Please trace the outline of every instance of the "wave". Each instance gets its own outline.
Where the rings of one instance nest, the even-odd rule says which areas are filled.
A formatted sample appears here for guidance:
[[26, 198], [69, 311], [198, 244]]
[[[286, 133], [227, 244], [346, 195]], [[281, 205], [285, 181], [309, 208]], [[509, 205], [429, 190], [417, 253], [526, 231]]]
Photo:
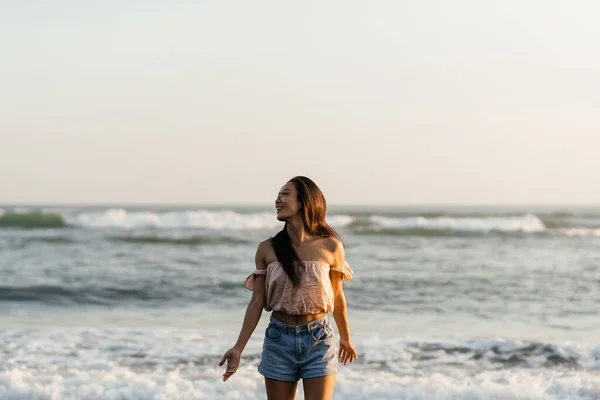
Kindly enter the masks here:
[[61, 228], [66, 226], [66, 223], [62, 216], [57, 214], [36, 211], [32, 212], [12, 212], [0, 214], [0, 227], [27, 228]]
[[575, 237], [600, 237], [600, 229], [586, 228], [570, 228], [568, 229], [564, 229], [556, 230], [561, 234], [568, 236]]
[[[0, 302], [42, 304], [52, 306], [67, 307], [91, 305], [114, 307], [122, 307], [126, 305], [134, 305], [144, 307], [154, 307], [158, 305], [174, 304], [205, 303], [213, 299], [215, 295], [231, 294], [235, 292], [244, 291], [242, 278], [233, 282], [223, 281], [216, 282], [209, 279], [197, 282], [183, 282], [184, 278], [178, 282], [157, 282], [125, 287], [118, 283], [103, 287], [95, 285], [77, 286], [70, 287], [57, 285], [0, 286]], [[232, 300], [236, 305], [243, 304], [245, 299], [232, 296]]]
[[202, 245], [206, 244], [210, 245], [223, 244], [244, 244], [251, 243], [250, 241], [238, 238], [223, 236], [200, 236], [178, 237], [154, 236], [111, 236], [110, 239], [114, 241], [131, 243], [164, 244], [187, 245]]
[[103, 288], [94, 287], [70, 288], [52, 285], [35, 285], [23, 287], [12, 287], [0, 286], [0, 302], [33, 302], [51, 305], [81, 305], [85, 304], [106, 305], [110, 305], [120, 301], [135, 301], [164, 300], [168, 296], [162, 296], [157, 290], [152, 293], [143, 289]]
[[[4, 398], [24, 400], [45, 399], [89, 399], [104, 400], [127, 399], [209, 399], [242, 398], [249, 400], [265, 399], [264, 386], [256, 369], [260, 360], [262, 340], [256, 332], [245, 348], [244, 359], [230, 384], [224, 385], [219, 378], [225, 369], [216, 365], [232, 339], [225, 328], [217, 326], [209, 331], [210, 324], [201, 323], [200, 329], [186, 329], [168, 325], [159, 327], [122, 327], [105, 329], [84, 327], [76, 329], [12, 329], [0, 334], [0, 353], [9, 361], [0, 372], [0, 392]], [[598, 348], [582, 345], [567, 345], [515, 343], [515, 348], [533, 346], [531, 361], [539, 354], [541, 363], [553, 364], [553, 354], [560, 359], [575, 358], [582, 367], [570, 368], [571, 362], [567, 360], [562, 367], [512, 368], [503, 363], [491, 365], [471, 360], [472, 352], [462, 353], [463, 349], [471, 349], [471, 343], [459, 342], [455, 343], [426, 341], [409, 347], [401, 336], [382, 340], [375, 336], [357, 346], [360, 358], [344, 368], [337, 378], [342, 389], [333, 397], [337, 400], [394, 400], [401, 399], [424, 400], [471, 400], [512, 399], [597, 400], [600, 396], [598, 385]], [[485, 347], [493, 355], [495, 350], [502, 352], [506, 344], [499, 342]], [[509, 352], [502, 356], [510, 359]]]
[[[215, 211], [209, 210], [172, 211], [168, 212], [140, 211], [128, 211], [124, 209], [109, 209], [104, 211], [75, 213], [71, 215], [54, 211], [35, 211], [21, 210], [15, 212], [0, 214], [0, 226], [7, 227], [55, 228], [68, 226], [88, 229], [109, 228], [127, 229], [148, 228], [168, 229], [187, 228], [214, 230], [242, 230], [249, 231], [275, 229], [279, 228], [283, 225], [272, 212], [242, 213], [230, 210]], [[342, 227], [350, 224], [354, 221], [354, 217], [347, 215], [334, 215], [328, 218], [328, 222], [335, 227]]]
[[367, 229], [362, 229], [363, 231], [375, 233], [380, 232], [385, 232], [390, 233], [397, 232], [401, 233], [414, 231], [423, 233], [440, 231], [461, 232], [475, 232], [479, 233], [494, 232], [519, 232], [530, 233], [545, 232], [546, 228], [541, 219], [531, 213], [523, 216], [503, 217], [490, 217], [476, 218], [470, 217], [466, 218], [446, 217], [427, 218], [419, 216], [418, 217], [396, 218], [377, 216], [373, 216], [369, 217], [369, 224]]
[[[447, 213], [429, 211], [421, 214], [385, 214], [383, 209], [381, 214], [367, 214], [363, 211], [328, 215], [327, 220], [334, 228], [348, 230], [353, 233], [368, 235], [465, 236], [493, 233], [522, 234], [549, 234], [574, 237], [600, 237], [600, 220], [594, 216], [586, 219], [577, 214], [564, 212], [534, 214], [528, 213], [517, 215], [480, 215], [455, 212]], [[96, 211], [73, 212], [44, 209], [40, 210], [14, 209], [7, 211], [0, 209], [0, 228], [61, 228], [68, 227], [93, 230], [104, 229], [134, 230], [155, 229], [165, 230], [194, 229], [213, 231], [255, 231], [280, 229], [282, 225], [273, 212], [240, 212], [232, 210], [210, 210], [206, 209], [173, 211], [134, 211], [116, 208]], [[158, 235], [148, 236], [113, 236], [111, 240], [145, 243], [198, 244], [241, 243], [238, 239], [223, 237], [209, 238], [208, 235], [185, 237], [166, 237]]]
[[21, 238], [22, 241], [27, 243], [34, 242], [42, 243], [59, 244], [69, 244], [77, 242], [75, 239], [67, 236], [28, 236], [30, 237]]
[[[418, 362], [424, 369], [429, 365], [442, 365], [449, 362], [454, 362], [456, 366], [471, 367], [477, 365], [489, 368], [546, 368], [563, 367], [573, 369], [597, 367], [597, 354], [600, 348], [591, 348], [583, 349], [576, 346], [560, 345], [549, 343], [524, 341], [499, 338], [482, 338], [465, 342], [407, 342], [396, 348], [397, 355], [396, 361], [403, 363]], [[374, 351], [363, 361], [376, 369], [386, 367], [390, 360], [390, 355]]]
[[236, 230], [257, 230], [273, 228], [281, 225], [272, 214], [264, 212], [263, 213], [243, 214], [232, 211], [211, 211], [205, 210], [158, 213], [141, 211], [132, 212], [121, 209], [111, 209], [101, 213], [82, 213], [68, 219], [68, 225], [85, 228], [123, 228], [127, 229], [142, 228], [201, 228], [215, 230], [231, 229]]
[[[144, 228], [163, 228], [167, 229], [182, 228], [197, 228], [211, 230], [245, 230], [254, 231], [280, 228], [283, 224], [276, 219], [275, 214], [270, 212], [250, 213], [240, 213], [233, 211], [219, 211], [201, 210], [158, 213], [152, 212], [129, 212], [123, 209], [112, 209], [101, 213], [83, 213], [67, 219], [68, 225], [85, 228], [123, 228], [127, 229]], [[337, 226], [350, 224], [354, 218], [348, 216], [339, 215], [327, 220], [333, 225]]]

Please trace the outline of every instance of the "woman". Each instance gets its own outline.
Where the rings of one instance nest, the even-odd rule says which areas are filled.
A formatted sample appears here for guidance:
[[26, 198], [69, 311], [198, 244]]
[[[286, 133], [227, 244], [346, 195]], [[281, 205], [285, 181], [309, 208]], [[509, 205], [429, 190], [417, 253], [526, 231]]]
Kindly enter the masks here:
[[[246, 311], [242, 327], [236, 344], [225, 353], [219, 365], [227, 361], [227, 368], [223, 378], [224, 382], [235, 373], [239, 365], [242, 352], [260, 319], [263, 307], [272, 312], [265, 336], [261, 361], [257, 369], [265, 378], [267, 397], [271, 400], [294, 400], [299, 378], [303, 380], [305, 400], [331, 399], [338, 370], [338, 357], [344, 365], [358, 358], [356, 351], [351, 341], [347, 315], [346, 302], [342, 288], [342, 279], [351, 280], [353, 272], [345, 261], [344, 249], [338, 235], [325, 221], [326, 201], [318, 186], [307, 177], [298, 176], [292, 179], [282, 187], [275, 202], [278, 220], [285, 222], [284, 228], [274, 237], [259, 244], [255, 255], [256, 271], [247, 278], [245, 286], [254, 292]], [[329, 312], [333, 314], [340, 336], [338, 352], [335, 345]]]

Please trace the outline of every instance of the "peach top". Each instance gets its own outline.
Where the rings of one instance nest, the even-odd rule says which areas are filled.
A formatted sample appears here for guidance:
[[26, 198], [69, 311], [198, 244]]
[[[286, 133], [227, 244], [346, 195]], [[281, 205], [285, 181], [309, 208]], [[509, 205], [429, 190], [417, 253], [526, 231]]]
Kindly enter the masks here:
[[291, 315], [302, 315], [315, 314], [323, 312], [334, 312], [334, 294], [329, 274], [330, 270], [342, 272], [342, 280], [351, 280], [354, 273], [346, 261], [341, 267], [331, 267], [326, 262], [318, 261], [302, 261], [298, 264], [299, 284], [295, 288], [278, 260], [267, 265], [266, 269], [259, 269], [252, 273], [245, 281], [245, 286], [250, 290], [254, 289], [255, 275], [266, 275], [266, 300], [264, 308], [267, 311], [281, 311]]

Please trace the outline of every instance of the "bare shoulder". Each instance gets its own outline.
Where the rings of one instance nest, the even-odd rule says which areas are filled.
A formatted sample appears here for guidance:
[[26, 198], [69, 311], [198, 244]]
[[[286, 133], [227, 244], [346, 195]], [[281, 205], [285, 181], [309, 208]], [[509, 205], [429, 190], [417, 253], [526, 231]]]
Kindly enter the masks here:
[[264, 240], [258, 244], [257, 251], [258, 252], [267, 252], [272, 249], [271, 241], [270, 237], [269, 239]]
[[335, 254], [335, 253], [340, 251], [344, 252], [344, 247], [342, 242], [339, 240], [333, 237], [325, 237], [327, 238], [323, 238], [324, 243], [327, 249], [328, 250]]
[[345, 257], [344, 247], [343, 243], [339, 240], [335, 238], [331, 237], [326, 237], [328, 238], [324, 238], [324, 244], [328, 251], [331, 255], [333, 259], [333, 265], [343, 264]]
[[268, 263], [267, 264], [267, 259], [272, 258], [270, 253], [274, 253], [271, 243], [270, 239], [266, 239], [258, 244], [255, 257], [256, 269], [265, 269]]

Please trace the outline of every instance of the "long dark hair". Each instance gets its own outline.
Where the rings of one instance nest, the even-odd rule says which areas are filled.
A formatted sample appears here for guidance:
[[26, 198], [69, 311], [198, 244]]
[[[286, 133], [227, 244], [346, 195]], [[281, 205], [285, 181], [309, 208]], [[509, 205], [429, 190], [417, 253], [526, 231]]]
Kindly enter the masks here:
[[[341, 240], [340, 235], [326, 223], [325, 217], [326, 213], [326, 201], [324, 195], [316, 184], [309, 178], [302, 176], [296, 176], [288, 181], [288, 183], [293, 183], [296, 189], [298, 200], [301, 205], [301, 214], [305, 230], [311, 235], [323, 237], [331, 237]], [[278, 260], [294, 286], [299, 285], [299, 278], [294, 267], [295, 263], [300, 261], [298, 256], [292, 245], [291, 239], [287, 231], [287, 221], [282, 230], [271, 238], [271, 244]]]

